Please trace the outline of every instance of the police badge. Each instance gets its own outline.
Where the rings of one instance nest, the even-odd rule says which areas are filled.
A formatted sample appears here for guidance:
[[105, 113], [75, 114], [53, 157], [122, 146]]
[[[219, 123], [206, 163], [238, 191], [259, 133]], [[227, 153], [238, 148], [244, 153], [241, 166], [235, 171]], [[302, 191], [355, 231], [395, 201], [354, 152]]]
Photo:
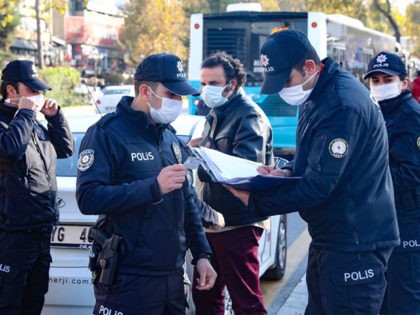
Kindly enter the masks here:
[[79, 154], [78, 163], [78, 169], [83, 172], [90, 168], [92, 165], [94, 161], [94, 150], [90, 149], [86, 149]]
[[34, 126], [34, 131], [37, 136], [40, 140], [44, 141], [46, 140], [46, 136], [44, 131], [40, 125], [36, 124]]
[[173, 143], [172, 145], [172, 149], [174, 154], [176, 158], [178, 163], [181, 164], [182, 164], [182, 153], [181, 149], [177, 143]]
[[331, 141], [329, 145], [329, 149], [330, 155], [334, 157], [335, 158], [343, 158], [348, 152], [348, 144], [346, 140], [341, 138], [336, 138]]

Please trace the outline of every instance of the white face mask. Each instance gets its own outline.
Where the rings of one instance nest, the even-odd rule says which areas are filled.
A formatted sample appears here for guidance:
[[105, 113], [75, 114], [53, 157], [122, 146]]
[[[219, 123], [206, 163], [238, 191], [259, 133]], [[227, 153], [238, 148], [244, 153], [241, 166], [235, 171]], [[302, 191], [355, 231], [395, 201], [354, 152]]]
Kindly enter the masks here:
[[302, 84], [290, 87], [283, 88], [283, 89], [279, 91], [279, 96], [286, 102], [291, 105], [295, 106], [303, 104], [308, 98], [311, 93], [313, 89], [314, 88], [307, 90], [303, 90], [303, 85], [304, 85], [312, 79], [319, 72], [315, 72], [309, 79], [302, 83]]
[[202, 98], [205, 103], [208, 107], [213, 108], [221, 106], [227, 102], [228, 100], [229, 99], [221, 95], [227, 86], [221, 87], [219, 86], [205, 85], [202, 90], [201, 95]]
[[42, 108], [44, 106], [45, 100], [44, 95], [41, 93], [36, 95], [30, 96], [27, 97], [27, 98], [33, 101], [36, 105], [35, 112], [39, 112]]
[[154, 122], [164, 124], [168, 124], [174, 121], [178, 117], [182, 110], [182, 106], [183, 104], [182, 100], [177, 100], [158, 96], [151, 90], [152, 94], [163, 101], [161, 103], [161, 108], [157, 109], [151, 106], [149, 102], [146, 102], [150, 109], [150, 115]]
[[400, 82], [397, 81], [386, 84], [380, 85], [370, 85], [371, 94], [377, 101], [381, 101], [397, 97], [401, 94], [401, 91]]
[[[39, 94], [31, 96], [27, 96], [25, 97], [33, 101], [36, 105], [36, 107], [34, 111], [37, 113], [38, 112], [41, 110], [45, 103], [45, 99], [43, 94]], [[11, 99], [7, 98], [4, 102], [7, 104], [11, 104], [18, 105], [20, 98], [15, 98]]]

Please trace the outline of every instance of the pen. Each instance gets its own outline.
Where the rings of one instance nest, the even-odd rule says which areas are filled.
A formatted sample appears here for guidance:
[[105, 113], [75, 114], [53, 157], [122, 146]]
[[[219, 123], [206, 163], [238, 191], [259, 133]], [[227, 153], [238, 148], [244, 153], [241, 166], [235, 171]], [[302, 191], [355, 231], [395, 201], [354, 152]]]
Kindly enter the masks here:
[[277, 168], [279, 164], [280, 160], [280, 158], [274, 158], [276, 159], [272, 167], [273, 167], [273, 169]]

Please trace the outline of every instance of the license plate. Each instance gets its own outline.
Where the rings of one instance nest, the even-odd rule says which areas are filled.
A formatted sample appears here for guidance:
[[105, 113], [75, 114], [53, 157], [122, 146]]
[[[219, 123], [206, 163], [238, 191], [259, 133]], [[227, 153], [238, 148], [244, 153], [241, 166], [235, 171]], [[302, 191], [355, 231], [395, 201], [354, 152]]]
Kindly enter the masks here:
[[51, 247], [62, 247], [83, 248], [89, 248], [92, 243], [88, 239], [88, 234], [90, 226], [65, 225], [59, 225], [54, 227], [51, 238]]

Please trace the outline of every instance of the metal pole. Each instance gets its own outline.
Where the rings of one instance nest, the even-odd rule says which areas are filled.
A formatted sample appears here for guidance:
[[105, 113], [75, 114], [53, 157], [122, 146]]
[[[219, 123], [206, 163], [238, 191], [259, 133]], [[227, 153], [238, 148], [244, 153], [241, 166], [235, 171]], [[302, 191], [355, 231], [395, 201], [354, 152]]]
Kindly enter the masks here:
[[38, 48], [37, 52], [38, 66], [41, 70], [43, 67], [43, 54], [41, 36], [41, 30], [40, 11], [40, 0], [35, 0], [36, 21], [37, 29], [37, 46]]

